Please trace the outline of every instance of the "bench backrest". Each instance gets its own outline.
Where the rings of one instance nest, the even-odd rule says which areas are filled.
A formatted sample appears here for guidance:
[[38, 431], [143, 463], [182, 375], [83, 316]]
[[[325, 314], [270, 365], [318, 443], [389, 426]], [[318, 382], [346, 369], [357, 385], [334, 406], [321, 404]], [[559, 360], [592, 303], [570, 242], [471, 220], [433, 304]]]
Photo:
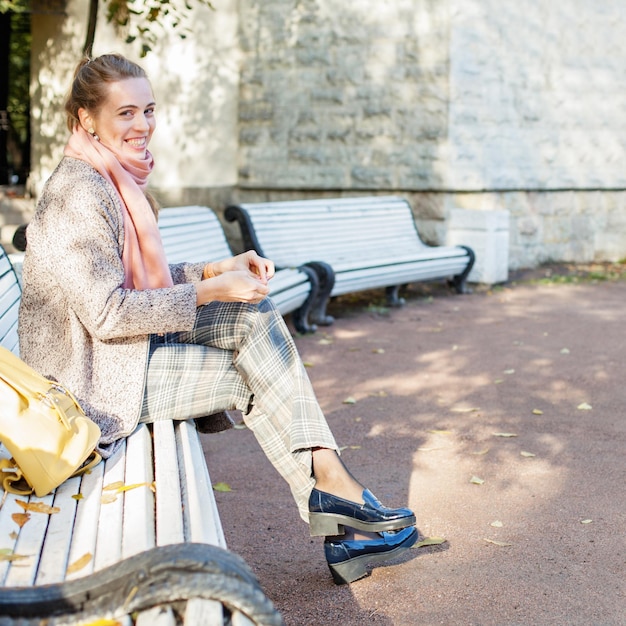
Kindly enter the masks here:
[[244, 231], [246, 227], [242, 220], [245, 216], [238, 215], [238, 209], [242, 209], [247, 215], [263, 254], [279, 265], [301, 264], [311, 261], [325, 261], [335, 266], [366, 256], [382, 259], [401, 256], [407, 254], [414, 256], [421, 248], [430, 248], [421, 241], [415, 224], [411, 207], [404, 198], [392, 196], [326, 199], [244, 204], [227, 209], [226, 218], [232, 221], [238, 219]]
[[232, 252], [224, 233], [220, 220], [210, 208], [199, 206], [184, 206], [185, 207], [162, 208], [159, 213], [159, 227], [167, 258], [169, 263], [192, 262], [206, 262], [217, 261], [232, 256]]
[[17, 328], [18, 324], [18, 317], [19, 303], [21, 295], [21, 289], [15, 272], [8, 257], [4, 248], [0, 245], [0, 345], [8, 349], [17, 354], [19, 353]]

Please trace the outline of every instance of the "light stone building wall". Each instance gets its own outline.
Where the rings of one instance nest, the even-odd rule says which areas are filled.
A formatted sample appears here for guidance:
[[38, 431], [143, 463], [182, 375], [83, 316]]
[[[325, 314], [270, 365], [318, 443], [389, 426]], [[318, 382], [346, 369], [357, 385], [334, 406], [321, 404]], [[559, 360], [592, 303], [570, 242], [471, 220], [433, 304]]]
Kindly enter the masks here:
[[327, 0], [242, 0], [240, 4], [242, 64], [239, 119], [239, 185], [246, 197], [283, 197], [395, 192], [410, 198], [423, 236], [432, 243], [444, 242], [449, 211], [454, 208], [510, 210], [510, 267], [526, 267], [549, 261], [617, 260], [626, 257], [626, 167], [626, 99], [622, 86], [626, 77], [626, 5], [616, 0], [563, 0], [555, 4], [534, 0], [409, 0], [338, 3]]
[[[411, 201], [422, 236], [430, 243], [444, 243], [452, 208], [510, 211], [510, 268], [529, 267], [548, 261], [618, 260], [626, 257], [626, 95], [626, 4], [621, 0], [561, 0], [555, 4], [537, 0], [361, 0], [357, 3], [325, 0], [214, 0], [215, 11], [194, 8], [191, 36], [184, 41], [164, 32], [155, 51], [142, 61], [151, 76], [158, 103], [159, 126], [152, 145], [158, 166], [151, 180], [164, 204], [205, 203], [219, 211], [232, 201], [398, 193]], [[58, 107], [83, 38], [84, 2], [69, 0], [66, 16], [38, 20], [33, 54], [34, 190], [42, 183], [60, 154], [66, 137]], [[95, 53], [115, 49], [133, 55], [100, 20]]]

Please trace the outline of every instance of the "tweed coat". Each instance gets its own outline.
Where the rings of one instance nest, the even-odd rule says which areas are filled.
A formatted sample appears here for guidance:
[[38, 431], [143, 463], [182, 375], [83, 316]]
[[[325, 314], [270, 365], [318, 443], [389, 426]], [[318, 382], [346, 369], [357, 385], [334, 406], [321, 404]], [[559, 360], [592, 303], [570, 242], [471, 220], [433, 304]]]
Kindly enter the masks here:
[[104, 456], [110, 455], [115, 447], [114, 442], [131, 433], [137, 424], [141, 413], [151, 334], [193, 329], [196, 313], [196, 292], [193, 283], [201, 280], [203, 264], [179, 264], [170, 266], [174, 287], [143, 291], [123, 289], [124, 271], [122, 263], [124, 228], [120, 201], [114, 188], [90, 165], [80, 160], [64, 157], [45, 185], [34, 216], [28, 228], [28, 242], [23, 269], [23, 290], [19, 318], [20, 354], [26, 362], [45, 376], [56, 380], [74, 392], [88, 416], [100, 426], [102, 433], [99, 447]]

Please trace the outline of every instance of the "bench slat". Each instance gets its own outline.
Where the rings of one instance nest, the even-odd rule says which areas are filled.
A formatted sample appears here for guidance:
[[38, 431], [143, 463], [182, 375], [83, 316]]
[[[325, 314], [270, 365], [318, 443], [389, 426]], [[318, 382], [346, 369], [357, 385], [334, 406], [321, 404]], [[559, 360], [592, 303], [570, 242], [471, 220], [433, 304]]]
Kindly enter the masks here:
[[159, 546], [184, 542], [184, 530], [182, 516], [182, 507], [172, 507], [172, 502], [182, 502], [174, 425], [171, 420], [155, 422], [153, 428], [155, 467], [155, 480], [158, 487], [156, 495], [156, 542]]
[[64, 579], [67, 567], [72, 535], [72, 530], [75, 518], [78, 501], [72, 496], [80, 492], [81, 477], [75, 477], [68, 480], [58, 487], [55, 493], [53, 505], [59, 508], [59, 513], [51, 515], [45, 539], [36, 580], [36, 584], [43, 584], [59, 582]]
[[[126, 442], [125, 440], [115, 454], [106, 461], [103, 479], [103, 489], [101, 507], [97, 535], [94, 568], [95, 572], [122, 559], [122, 530], [124, 496], [106, 488], [118, 483], [124, 483], [125, 477], [125, 464]], [[114, 498], [112, 502], [108, 501]]]
[[195, 468], [194, 484], [190, 485], [188, 481], [183, 485], [183, 499], [184, 505], [186, 537], [187, 541], [206, 543], [225, 548], [226, 543], [217, 508], [208, 470], [204, 461], [204, 454], [193, 423], [185, 421], [176, 424], [177, 445], [180, 465], [185, 468], [185, 473], [189, 475], [191, 468]]
[[154, 508], [154, 494], [150, 486], [154, 480], [151, 437], [146, 425], [140, 425], [127, 439], [125, 486], [142, 485], [124, 492], [124, 524], [122, 542], [122, 558], [126, 558], [156, 546]]
[[100, 463], [84, 476], [81, 482], [81, 494], [82, 498], [78, 501], [72, 539], [68, 561], [68, 567], [75, 564], [86, 555], [91, 555], [91, 560], [81, 569], [68, 573], [66, 578], [70, 580], [90, 574], [94, 571], [94, 557], [96, 548], [97, 526], [93, 521], [99, 519], [100, 512], [104, 471], [104, 464]]
[[[18, 554], [15, 549], [17, 541], [17, 529], [15, 523], [12, 518], [12, 514], [23, 513], [23, 510], [16, 503], [18, 496], [8, 493], [0, 510], [0, 549], [10, 554]], [[10, 561], [0, 561], [0, 578], [4, 587], [6, 578], [10, 569], [12, 569]], [[10, 456], [5, 453], [4, 458], [10, 458]]]
[[[27, 559], [20, 560], [20, 567], [12, 567], [5, 580], [5, 586], [29, 586], [34, 584], [37, 572], [43, 540], [50, 516], [47, 514], [32, 512], [29, 519], [20, 530], [15, 550], [17, 554], [29, 555]], [[53, 500], [53, 495], [51, 494], [40, 498], [30, 497], [30, 503], [40, 503], [51, 507]], [[29, 501], [28, 497], [18, 497], [16, 501], [25, 502]], [[21, 509], [22, 514], [25, 509]]]

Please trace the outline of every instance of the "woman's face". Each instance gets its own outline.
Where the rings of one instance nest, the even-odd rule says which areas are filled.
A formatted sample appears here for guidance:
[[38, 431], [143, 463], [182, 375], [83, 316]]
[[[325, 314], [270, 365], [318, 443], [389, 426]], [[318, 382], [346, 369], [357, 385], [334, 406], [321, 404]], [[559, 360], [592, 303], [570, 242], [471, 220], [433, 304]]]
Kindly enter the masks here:
[[83, 109], [79, 110], [79, 116], [85, 131], [92, 127], [102, 143], [119, 154], [143, 158], [156, 125], [154, 96], [149, 81], [145, 78], [130, 78], [108, 84], [108, 96], [100, 110], [92, 116]]

